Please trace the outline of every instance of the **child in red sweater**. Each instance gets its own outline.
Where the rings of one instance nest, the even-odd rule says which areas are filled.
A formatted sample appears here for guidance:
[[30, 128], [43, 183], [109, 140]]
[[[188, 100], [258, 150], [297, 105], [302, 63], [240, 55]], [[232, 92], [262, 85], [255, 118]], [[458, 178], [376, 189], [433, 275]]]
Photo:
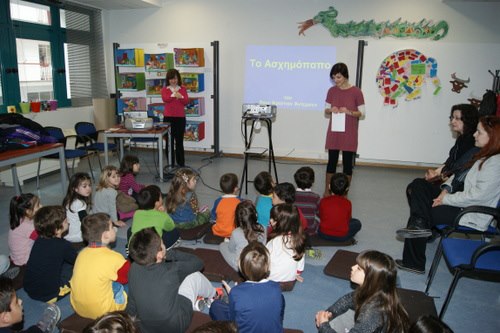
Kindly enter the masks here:
[[320, 222], [318, 233], [319, 237], [336, 242], [345, 242], [352, 239], [357, 232], [361, 229], [361, 222], [357, 219], [352, 219], [352, 205], [349, 199], [346, 198], [349, 188], [349, 181], [347, 176], [342, 173], [335, 173], [331, 179], [330, 184], [330, 191], [332, 195], [321, 199], [319, 208]]

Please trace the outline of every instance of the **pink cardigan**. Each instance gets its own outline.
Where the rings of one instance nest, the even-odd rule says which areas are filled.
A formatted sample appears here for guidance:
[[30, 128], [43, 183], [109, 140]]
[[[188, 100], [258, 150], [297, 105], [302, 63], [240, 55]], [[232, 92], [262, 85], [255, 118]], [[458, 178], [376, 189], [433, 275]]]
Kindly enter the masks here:
[[162, 99], [165, 104], [165, 108], [164, 115], [166, 117], [185, 117], [185, 113], [184, 108], [187, 103], [188, 105], [188, 96], [186, 88], [182, 85], [179, 89], [179, 93], [184, 97], [181, 99], [177, 99], [179, 98], [172, 97], [172, 92], [167, 85], [167, 87], [163, 87], [161, 91]]

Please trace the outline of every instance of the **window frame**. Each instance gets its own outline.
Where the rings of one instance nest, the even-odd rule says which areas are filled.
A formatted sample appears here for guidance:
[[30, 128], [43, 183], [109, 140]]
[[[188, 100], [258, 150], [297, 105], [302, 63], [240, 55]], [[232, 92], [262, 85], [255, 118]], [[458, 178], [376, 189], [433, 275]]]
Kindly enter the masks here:
[[[66, 67], [64, 53], [64, 45], [67, 41], [66, 35], [67, 29], [61, 27], [61, 11], [64, 7], [45, 0], [23, 0], [28, 2], [46, 5], [50, 8], [51, 21], [50, 25], [39, 24], [31, 22], [12, 20], [10, 10], [10, 0], [6, 1], [0, 1], [0, 28], [4, 33], [0, 34], [0, 65], [1, 84], [3, 103], [0, 107], [0, 113], [5, 113], [8, 105], [18, 105], [21, 100], [20, 87], [17, 58], [16, 43], [17, 38], [46, 41], [50, 43], [52, 63], [52, 78], [54, 98], [58, 101], [58, 106], [63, 107], [71, 106], [71, 99], [67, 97], [66, 72]], [[86, 15], [87, 9], [79, 7], [78, 11]], [[92, 35], [92, 31], [79, 31], [79, 33]], [[90, 18], [91, 12], [87, 11]]]

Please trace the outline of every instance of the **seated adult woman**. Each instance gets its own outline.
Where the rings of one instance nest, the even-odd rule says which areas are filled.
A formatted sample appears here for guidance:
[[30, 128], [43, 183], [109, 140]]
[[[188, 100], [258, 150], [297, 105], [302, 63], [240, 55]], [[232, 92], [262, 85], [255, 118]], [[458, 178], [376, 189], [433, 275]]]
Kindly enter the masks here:
[[[406, 190], [410, 211], [410, 216], [407, 224], [407, 228], [416, 230], [427, 229], [428, 221], [431, 219], [430, 212], [426, 207], [432, 205], [432, 200], [438, 196], [441, 191], [440, 187], [441, 183], [454, 174], [459, 173], [454, 182], [463, 181], [468, 170], [462, 167], [473, 158], [471, 157], [479, 150], [474, 144], [474, 139], [473, 135], [476, 130], [479, 116], [475, 106], [468, 104], [460, 104], [452, 106], [450, 116], [450, 127], [457, 137], [454, 145], [450, 150], [449, 155], [444, 164], [437, 168], [427, 170], [424, 178], [418, 178], [412, 181], [408, 186]], [[453, 192], [462, 191], [461, 183], [455, 184]], [[426, 232], [420, 236], [430, 236], [431, 232]], [[407, 229], [401, 229], [397, 231], [398, 235], [401, 231]]]
[[[465, 206], [480, 205], [491, 207], [496, 207], [500, 197], [500, 118], [495, 116], [481, 117], [474, 135], [475, 145], [481, 149], [471, 161], [472, 167], [465, 178], [463, 192], [448, 193], [445, 188], [426, 208], [431, 218], [424, 227], [429, 229], [437, 224], [443, 224], [452, 225], [456, 217]], [[396, 260], [397, 266], [401, 269], [423, 274], [425, 270], [425, 259], [426, 239], [421, 230], [416, 230], [418, 226], [413, 225], [414, 229], [408, 229], [400, 235], [413, 238], [405, 238], [405, 243], [402, 260]], [[491, 219], [488, 215], [477, 214], [467, 214], [459, 224], [482, 231], [487, 229]], [[454, 176], [445, 181], [447, 185], [452, 183]]]

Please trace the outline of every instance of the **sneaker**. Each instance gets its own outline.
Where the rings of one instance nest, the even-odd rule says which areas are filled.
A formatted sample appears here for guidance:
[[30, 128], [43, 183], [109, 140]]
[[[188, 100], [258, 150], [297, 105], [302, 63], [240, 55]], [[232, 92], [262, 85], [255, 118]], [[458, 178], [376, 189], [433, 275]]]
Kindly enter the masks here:
[[196, 301], [195, 300], [194, 309], [197, 311], [202, 312], [205, 308], [209, 307], [207, 303], [207, 299], [206, 299], [202, 297], [198, 297]]
[[212, 298], [215, 299], [222, 299], [224, 296], [224, 288], [222, 287], [219, 287], [215, 288], [216, 293], [214, 297]]
[[0, 275], [3, 277], [5, 277], [9, 279], [15, 279], [18, 275], [20, 271], [20, 268], [16, 266], [10, 268], [2, 274]]
[[405, 265], [404, 266], [403, 260], [399, 259], [396, 259], [395, 262], [398, 269], [404, 270], [412, 273], [419, 274], [424, 274], [425, 272], [425, 270], [421, 270], [416, 268], [409, 267]]
[[320, 259], [322, 257], [322, 253], [321, 250], [317, 249], [310, 248], [312, 249], [306, 249], [306, 255], [311, 258], [314, 259]]
[[429, 229], [421, 229], [413, 227], [410, 227], [406, 228], [402, 228], [397, 230], [396, 233], [399, 237], [406, 238], [427, 238], [432, 236], [432, 231]]
[[42, 316], [42, 317], [37, 324], [41, 331], [45, 333], [50, 333], [55, 332], [56, 328], [57, 325], [61, 317], [61, 312], [59, 308], [56, 304], [49, 304], [45, 310]]

